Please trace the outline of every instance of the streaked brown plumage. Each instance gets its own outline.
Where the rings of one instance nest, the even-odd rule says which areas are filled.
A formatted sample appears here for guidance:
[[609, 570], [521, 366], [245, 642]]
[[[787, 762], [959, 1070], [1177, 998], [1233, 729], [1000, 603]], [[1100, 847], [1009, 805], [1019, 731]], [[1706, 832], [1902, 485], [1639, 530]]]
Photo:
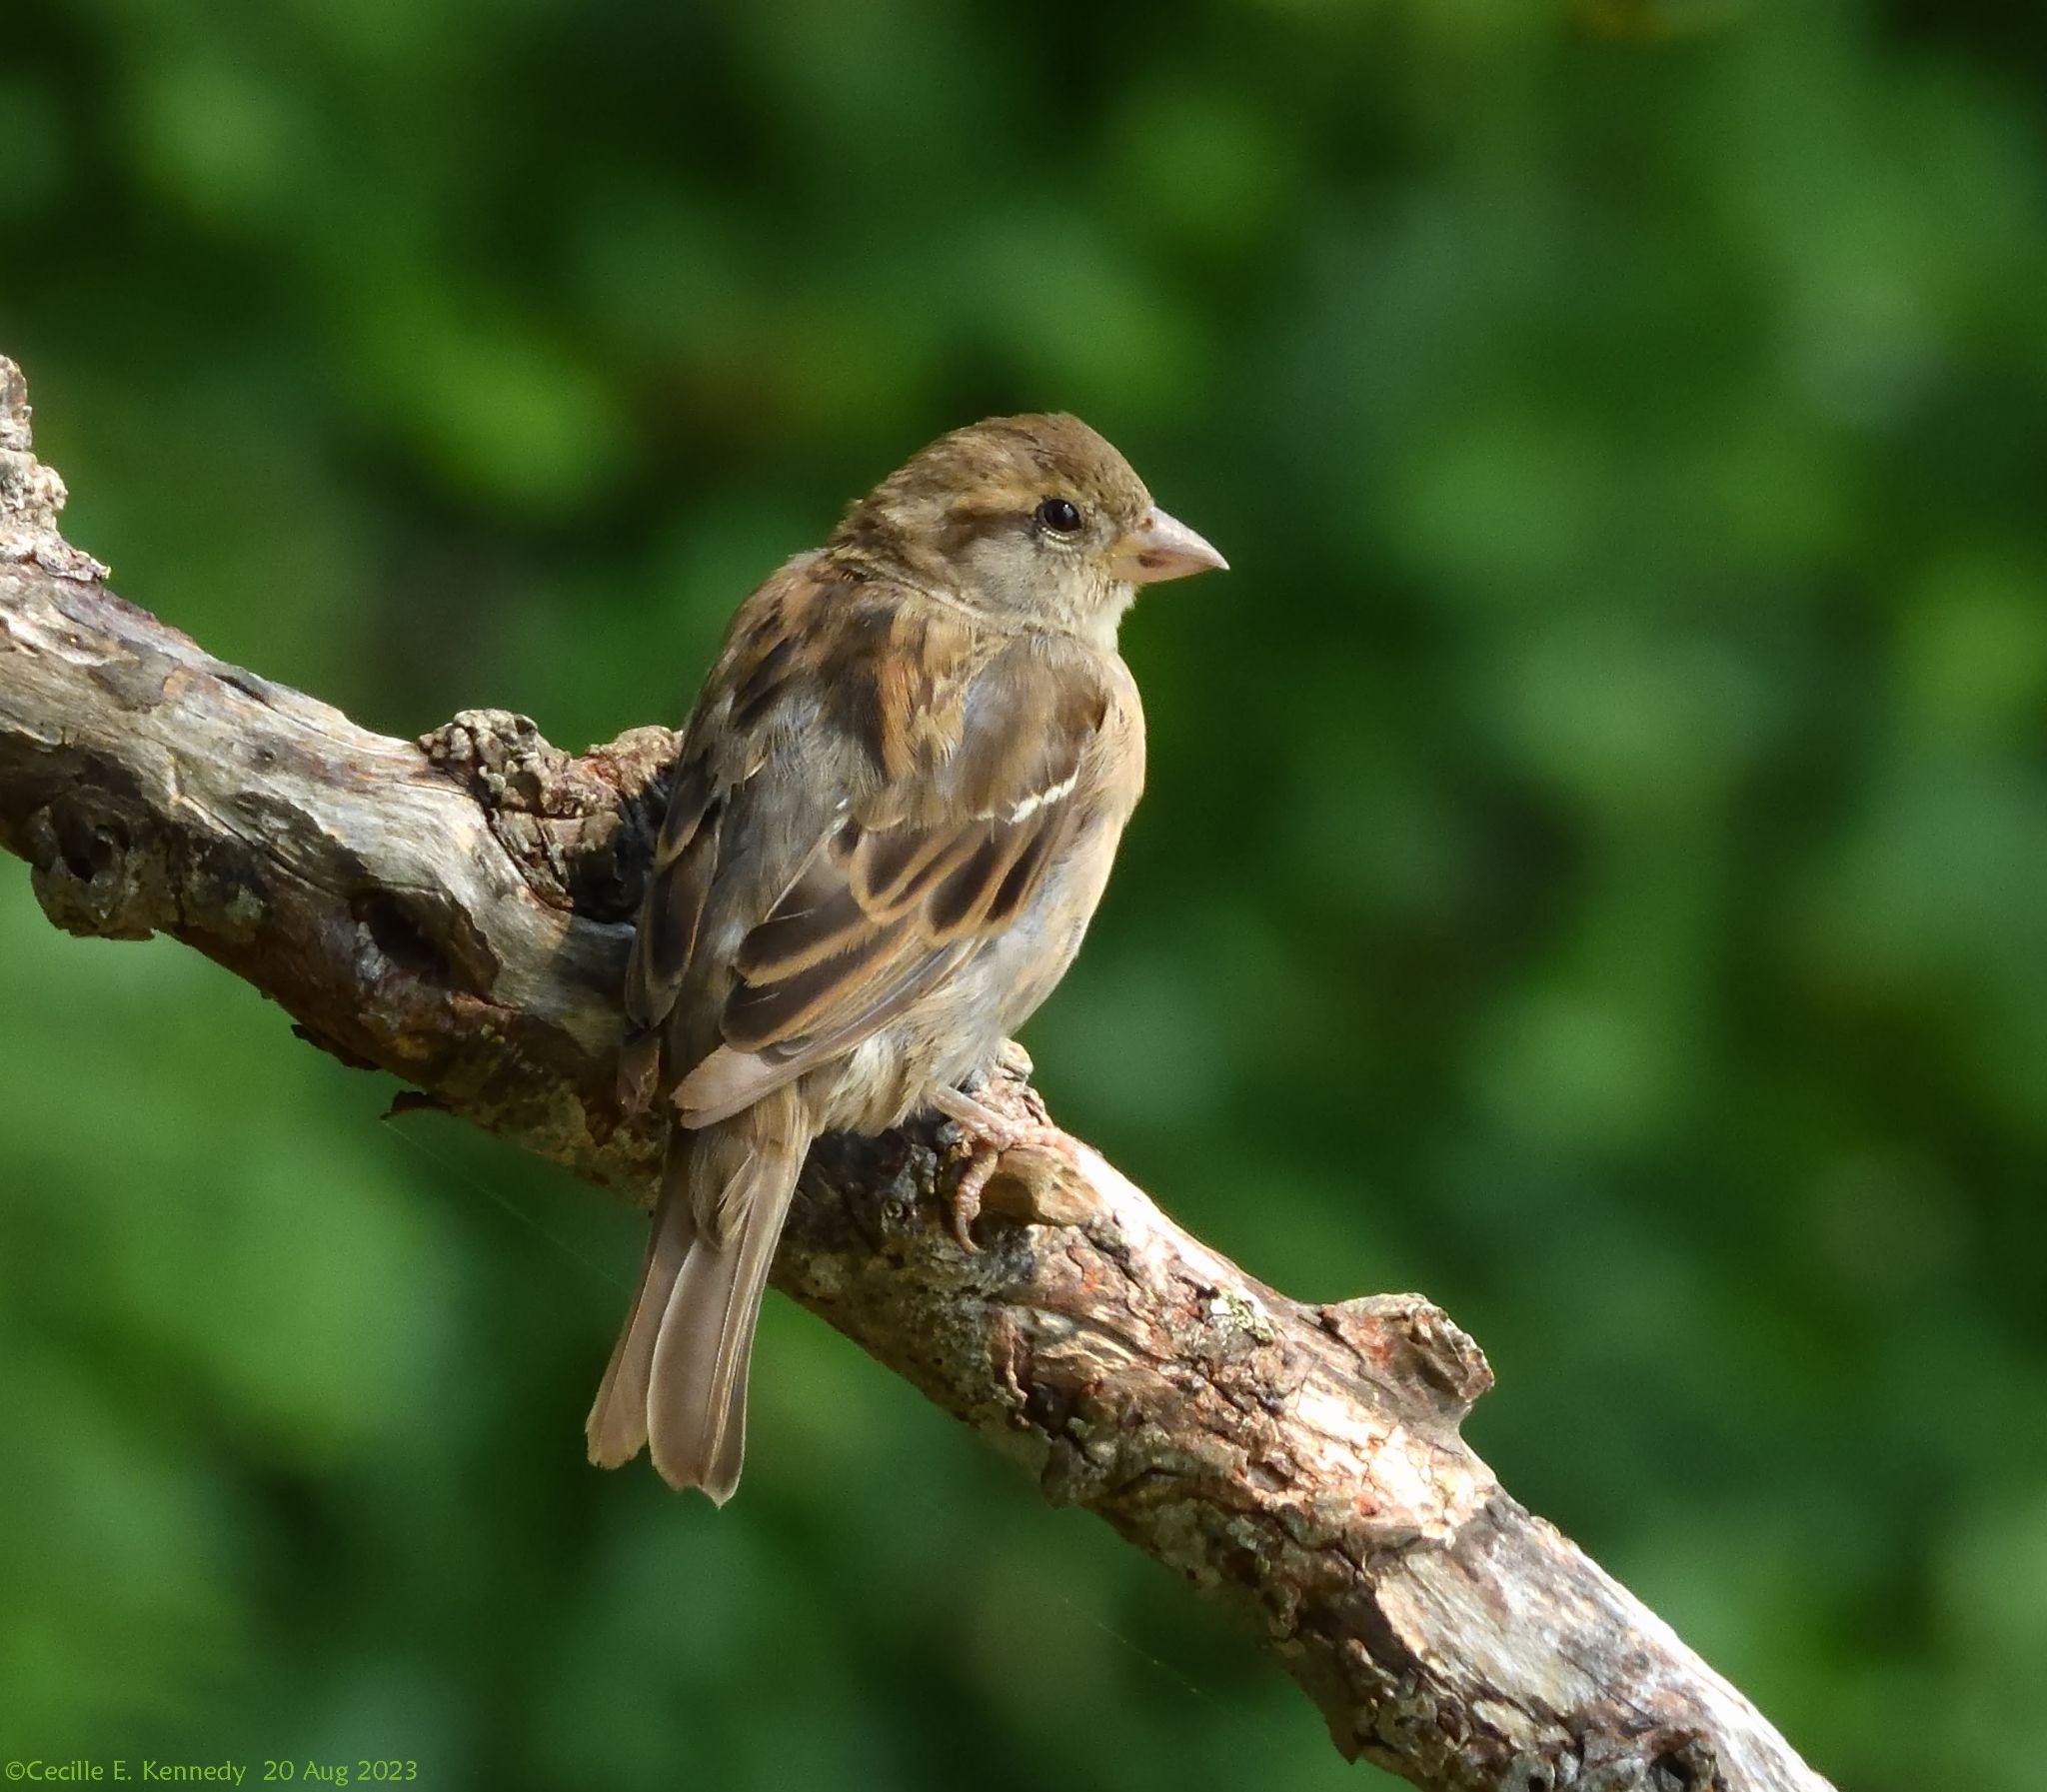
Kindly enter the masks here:
[[643, 1278], [586, 1426], [593, 1461], [617, 1466], [645, 1445], [670, 1483], [729, 1498], [741, 1471], [748, 1357], [767, 1271], [808, 1145], [824, 1130], [880, 1131], [937, 1102], [949, 1106], [1052, 988], [1076, 951], [1144, 777], [1142, 712], [1114, 634], [1139, 585], [1224, 564], [1200, 538], [1160, 513], [1116, 450], [1072, 417], [1030, 416], [987, 421], [939, 439], [852, 509], [825, 549], [792, 560], [741, 606], [686, 729], [628, 975], [625, 1085], [643, 1094], [651, 1078], [676, 1115]]

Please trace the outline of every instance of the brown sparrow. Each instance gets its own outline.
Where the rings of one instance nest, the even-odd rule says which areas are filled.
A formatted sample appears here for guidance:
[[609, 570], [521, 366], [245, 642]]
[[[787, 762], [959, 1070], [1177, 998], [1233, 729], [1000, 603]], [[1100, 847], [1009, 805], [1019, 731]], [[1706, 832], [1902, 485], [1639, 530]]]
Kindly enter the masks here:
[[748, 1361], [770, 1262], [810, 1143], [828, 1129], [877, 1133], [931, 1108], [998, 1139], [1006, 1122], [962, 1091], [991, 1066], [1009, 1034], [1045, 999], [1075, 954], [1144, 780], [1144, 733], [1137, 691], [1116, 650], [1116, 629], [1140, 585], [1225, 566], [1202, 538], [1157, 509], [1121, 455], [1074, 417], [1049, 415], [988, 420], [940, 438], [853, 508], [825, 548], [790, 561], [740, 607], [687, 726], [628, 971], [627, 1099], [655, 1079], [674, 1116], [661, 1191], [638, 1291], [586, 1425], [592, 1461], [615, 1467], [647, 1445], [667, 1481], [728, 1499], [742, 1470]]

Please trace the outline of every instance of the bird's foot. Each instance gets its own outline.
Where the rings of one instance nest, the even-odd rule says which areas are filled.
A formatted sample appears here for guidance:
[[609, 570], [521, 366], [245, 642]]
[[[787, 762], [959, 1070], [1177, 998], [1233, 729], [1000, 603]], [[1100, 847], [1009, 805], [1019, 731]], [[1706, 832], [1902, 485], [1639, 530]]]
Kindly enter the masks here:
[[[969, 1253], [979, 1249], [972, 1236], [972, 1225], [982, 1210], [984, 1193], [1008, 1153], [1024, 1151], [1051, 1155], [1059, 1166], [1078, 1174], [1079, 1161], [1071, 1137], [1036, 1114], [1021, 1117], [1005, 1114], [973, 1096], [947, 1086], [934, 1096], [933, 1107], [963, 1128], [967, 1153], [949, 1197], [950, 1229]], [[1005, 1177], [1020, 1184], [1024, 1197], [1014, 1215], [1028, 1222], [1057, 1223], [1071, 1218], [1069, 1202], [1039, 1200], [1040, 1188], [1056, 1173], [1053, 1165], [1043, 1165], [1043, 1174]]]

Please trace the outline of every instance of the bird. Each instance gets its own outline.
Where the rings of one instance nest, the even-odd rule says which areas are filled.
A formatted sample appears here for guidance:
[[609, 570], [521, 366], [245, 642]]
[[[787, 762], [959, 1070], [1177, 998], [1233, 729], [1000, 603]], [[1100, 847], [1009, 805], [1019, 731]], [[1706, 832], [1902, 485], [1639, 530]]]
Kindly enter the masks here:
[[590, 1459], [616, 1468], [646, 1449], [664, 1480], [724, 1504], [740, 1481], [752, 1341], [774, 1252], [810, 1144], [828, 1130], [877, 1135], [922, 1112], [953, 1118], [985, 1152], [1016, 1136], [972, 1090], [1073, 960], [1144, 783], [1144, 725], [1136, 685], [1117, 651], [1117, 628], [1141, 587], [1226, 566], [1216, 549], [1156, 506], [1123, 455], [1072, 415], [992, 417], [939, 437], [851, 507], [823, 548], [790, 559], [738, 608], [682, 734], [626, 973], [620, 1097], [628, 1112], [658, 1099], [669, 1125], [659, 1196], [635, 1295], [585, 1426]]

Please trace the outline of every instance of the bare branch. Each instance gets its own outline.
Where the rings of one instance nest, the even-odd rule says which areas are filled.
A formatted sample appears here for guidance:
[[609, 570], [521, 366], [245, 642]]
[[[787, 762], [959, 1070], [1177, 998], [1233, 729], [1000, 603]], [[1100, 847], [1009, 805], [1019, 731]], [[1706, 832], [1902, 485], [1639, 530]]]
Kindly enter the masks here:
[[[1025, 1466], [1051, 1501], [1085, 1506], [1202, 1591], [1240, 1610], [1320, 1707], [1336, 1745], [1434, 1789], [1779, 1792], [1824, 1788], [1751, 1706], [1566, 1539], [1511, 1500], [1458, 1436], [1459, 1421], [1491, 1379], [1480, 1352], [1437, 1308], [1411, 1294], [1306, 1306], [1265, 1287], [1188, 1235], [1096, 1154], [1012, 1153], [992, 1188], [979, 1252], [962, 1250], [939, 1209], [950, 1152], [941, 1128], [916, 1127], [879, 1140], [828, 1139], [815, 1152], [777, 1264], [777, 1283]], [[417, 744], [371, 735], [328, 706], [231, 666], [105, 589], [105, 571], [56, 536], [62, 484], [32, 459], [19, 371], [0, 360], [0, 844], [29, 862], [36, 898], [59, 927], [117, 938], [173, 933], [278, 999], [308, 1038], [351, 1063], [384, 1066], [445, 1107], [644, 1202], [659, 1154], [651, 1123], [618, 1124], [611, 1102], [619, 978], [672, 735], [650, 727], [572, 760], [514, 715], [469, 712]], [[1029, 1107], [1037, 1097], [1013, 1077], [1000, 1097]]]

